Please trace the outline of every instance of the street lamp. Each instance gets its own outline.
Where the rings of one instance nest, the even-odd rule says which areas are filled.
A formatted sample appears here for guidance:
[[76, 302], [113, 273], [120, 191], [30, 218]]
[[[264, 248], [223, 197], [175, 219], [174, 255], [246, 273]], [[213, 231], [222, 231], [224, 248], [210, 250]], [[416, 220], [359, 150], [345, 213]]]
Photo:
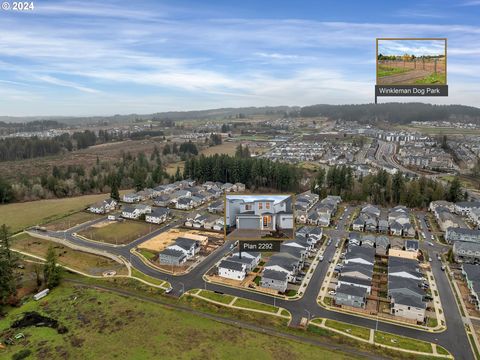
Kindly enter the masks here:
[[306, 309], [303, 310], [307, 313], [308, 317], [308, 321], [309, 320], [311, 319], [311, 315], [310, 311], [309, 311]]

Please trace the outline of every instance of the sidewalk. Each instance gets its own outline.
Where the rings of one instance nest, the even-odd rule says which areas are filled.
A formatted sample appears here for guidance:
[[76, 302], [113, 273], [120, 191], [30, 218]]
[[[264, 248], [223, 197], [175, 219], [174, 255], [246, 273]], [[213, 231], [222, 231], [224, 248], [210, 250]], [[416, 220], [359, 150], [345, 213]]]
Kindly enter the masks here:
[[428, 353], [391, 346], [379, 343], [375, 341], [375, 330], [370, 329], [369, 339], [367, 340], [363, 338], [344, 332], [334, 328], [326, 326], [326, 318], [318, 318], [314, 320], [321, 320], [320, 323], [310, 321], [309, 324], [317, 327], [326, 329], [328, 330], [364, 343], [368, 343], [372, 345], [391, 350], [409, 353], [421, 356], [432, 357], [444, 358], [449, 359], [453, 359], [452, 354], [446, 355], [440, 354], [437, 352], [437, 348], [436, 344], [430, 343], [432, 347], [432, 353]]

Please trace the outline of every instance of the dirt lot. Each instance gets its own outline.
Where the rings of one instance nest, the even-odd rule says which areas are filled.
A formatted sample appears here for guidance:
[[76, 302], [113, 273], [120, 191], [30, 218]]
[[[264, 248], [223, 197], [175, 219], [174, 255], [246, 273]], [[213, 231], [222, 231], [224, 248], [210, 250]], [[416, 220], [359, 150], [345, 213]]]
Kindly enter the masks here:
[[194, 230], [185, 230], [178, 228], [174, 228], [162, 233], [159, 235], [141, 244], [139, 247], [145, 249], [155, 252], [161, 251], [165, 248], [171, 244], [179, 237], [184, 237], [200, 241], [205, 244], [209, 237], [217, 235], [216, 234], [210, 233]]
[[140, 221], [127, 220], [122, 222], [111, 222], [107, 225], [98, 227], [92, 226], [80, 232], [78, 234], [92, 240], [104, 242], [112, 244], [127, 244], [133, 241], [158, 229], [157, 225], [150, 224]]

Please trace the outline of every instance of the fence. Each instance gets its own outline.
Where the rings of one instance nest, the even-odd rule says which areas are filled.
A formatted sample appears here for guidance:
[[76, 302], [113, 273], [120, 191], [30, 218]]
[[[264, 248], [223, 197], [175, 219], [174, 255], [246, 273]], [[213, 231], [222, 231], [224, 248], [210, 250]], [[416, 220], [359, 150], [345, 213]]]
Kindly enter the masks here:
[[445, 73], [446, 69], [445, 64], [445, 59], [430, 59], [418, 58], [420, 59], [400, 60], [378, 60], [378, 65], [381, 66], [397, 68], [402, 68], [414, 70], [424, 70], [436, 73]]

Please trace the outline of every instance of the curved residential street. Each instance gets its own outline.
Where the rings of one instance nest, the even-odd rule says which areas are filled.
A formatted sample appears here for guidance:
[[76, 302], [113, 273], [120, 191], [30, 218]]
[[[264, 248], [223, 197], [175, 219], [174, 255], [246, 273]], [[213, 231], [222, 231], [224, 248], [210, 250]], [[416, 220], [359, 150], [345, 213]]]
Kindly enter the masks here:
[[[475, 359], [466, 334], [464, 323], [445, 274], [441, 269], [441, 263], [435, 258], [431, 263], [445, 314], [447, 329], [439, 334], [391, 323], [326, 309], [318, 305], [317, 300], [318, 295], [329, 266], [329, 262], [333, 257], [336, 249], [333, 243], [325, 248], [324, 260], [318, 264], [302, 297], [296, 300], [287, 300], [253, 291], [205, 282], [203, 275], [225, 255], [231, 250], [232, 241], [228, 241], [200, 263], [187, 274], [176, 276], [165, 273], [147, 265], [138, 257], [129, 251], [143, 242], [176, 226], [184, 220], [179, 218], [161, 228], [126, 245], [120, 246], [114, 246], [103, 243], [85, 240], [73, 235], [77, 232], [93, 224], [105, 220], [100, 219], [76, 226], [64, 232], [38, 231], [38, 235], [45, 235], [66, 240], [76, 245], [103, 251], [117, 256], [121, 256], [135, 268], [143, 273], [152, 277], [170, 282], [173, 288], [172, 295], [178, 297], [188, 290], [197, 288], [206, 289], [282, 307], [288, 310], [292, 315], [291, 327], [299, 324], [302, 317], [310, 318], [321, 317], [340, 321], [422, 340], [438, 344], [450, 351], [456, 359], [468, 360]], [[326, 229], [325, 234], [333, 239], [347, 236], [347, 216], [353, 212], [353, 207], [349, 207], [343, 217], [338, 223], [337, 230]], [[439, 252], [444, 245], [436, 243], [432, 246], [427, 245], [425, 241], [421, 241], [421, 248], [426, 248], [430, 252]], [[422, 216], [418, 216], [420, 224], [428, 239], [430, 235]]]

